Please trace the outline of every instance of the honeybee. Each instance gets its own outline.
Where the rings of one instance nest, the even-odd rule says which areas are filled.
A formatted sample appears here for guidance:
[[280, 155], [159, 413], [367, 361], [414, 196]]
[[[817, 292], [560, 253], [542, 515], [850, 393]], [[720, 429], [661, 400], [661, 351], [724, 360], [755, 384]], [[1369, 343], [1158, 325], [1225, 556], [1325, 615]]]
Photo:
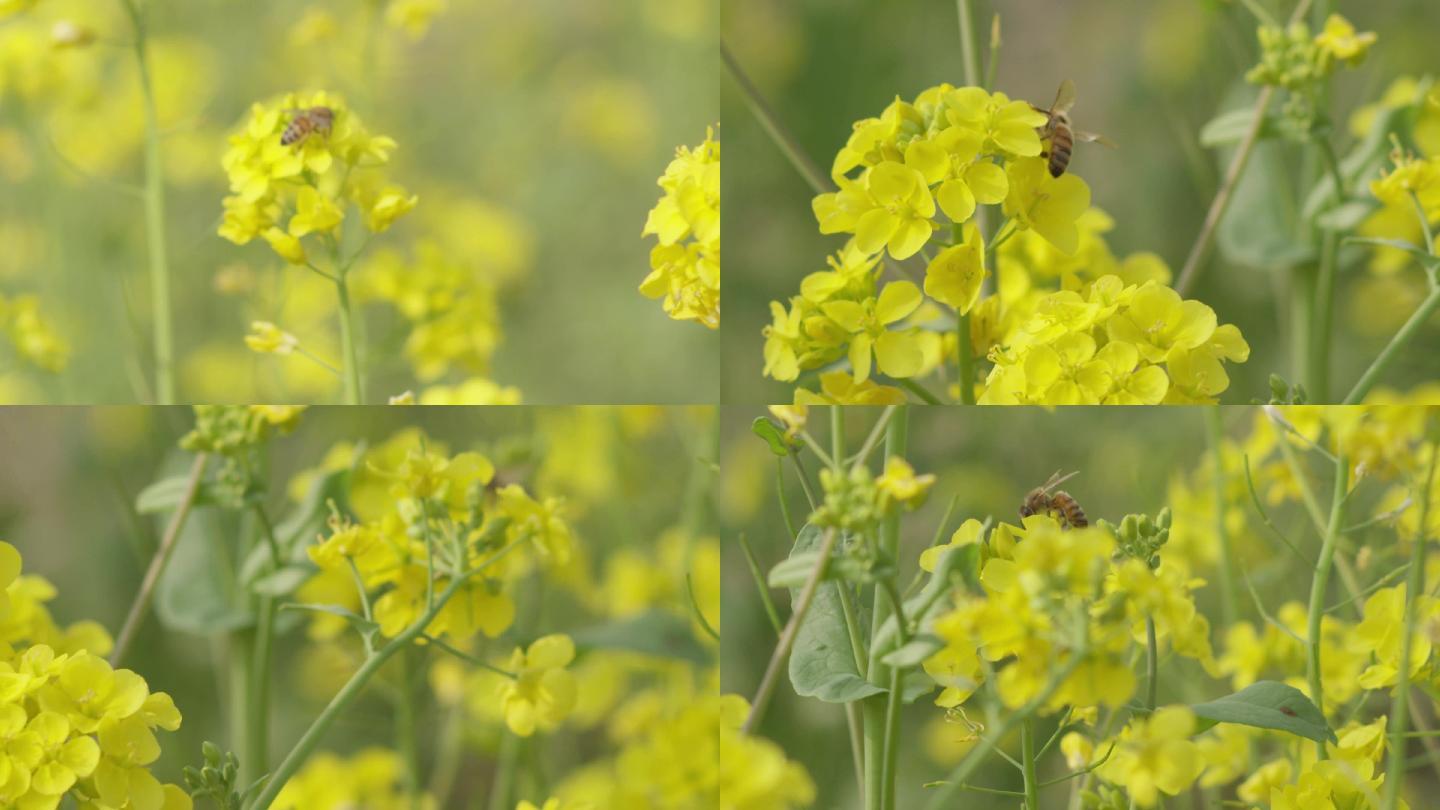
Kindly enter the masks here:
[[325, 106], [315, 106], [305, 109], [289, 110], [293, 117], [281, 136], [281, 145], [288, 146], [299, 143], [313, 134], [319, 134], [326, 137], [330, 134], [333, 124], [334, 114], [332, 108]]
[[1058, 470], [1045, 484], [1030, 491], [1026, 496], [1019, 510], [1021, 519], [1038, 514], [1047, 514], [1058, 518], [1063, 528], [1082, 528], [1088, 526], [1088, 520], [1083, 509], [1073, 497], [1064, 491], [1050, 491], [1079, 472], [1074, 472], [1061, 476]]
[[1065, 172], [1070, 162], [1074, 141], [1095, 142], [1113, 148], [1115, 144], [1103, 136], [1073, 129], [1070, 123], [1069, 112], [1075, 101], [1075, 89], [1073, 81], [1066, 78], [1059, 87], [1056, 98], [1048, 110], [1031, 105], [1037, 112], [1045, 114], [1048, 120], [1042, 127], [1036, 128], [1042, 138], [1049, 141], [1049, 151], [1041, 155], [1048, 158], [1048, 169], [1052, 177], [1058, 178]]

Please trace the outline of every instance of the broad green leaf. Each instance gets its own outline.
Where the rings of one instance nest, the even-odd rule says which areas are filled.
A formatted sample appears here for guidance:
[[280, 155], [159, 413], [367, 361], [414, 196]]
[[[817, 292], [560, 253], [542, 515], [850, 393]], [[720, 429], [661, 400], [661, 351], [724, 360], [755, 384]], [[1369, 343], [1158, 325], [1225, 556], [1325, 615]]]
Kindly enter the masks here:
[[767, 418], [762, 416], [755, 419], [752, 423], [752, 431], [767, 443], [772, 453], [777, 456], [783, 457], [790, 454], [789, 442], [781, 429]]
[[[846, 586], [842, 583], [828, 583], [819, 587], [799, 629], [789, 663], [789, 673], [792, 685], [799, 696], [813, 697], [826, 702], [845, 703], [888, 691], [861, 677], [855, 664], [855, 654], [851, 645], [837, 588]], [[822, 541], [824, 530], [807, 524], [800, 532], [792, 550], [794, 556], [817, 550]], [[792, 605], [798, 600], [800, 587], [791, 588]]]
[[[795, 554], [775, 565], [768, 574], [767, 581], [770, 587], [799, 588], [807, 581], [819, 557], [818, 550]], [[840, 580], [856, 583], [872, 582], [893, 573], [893, 566], [876, 565], [871, 567], [860, 560], [842, 555], [833, 558], [824, 573], [823, 580]]]
[[[153, 514], [170, 511], [177, 507], [182, 500], [188, 486], [189, 474], [164, 478], [149, 485], [137, 495], [135, 507], [138, 514]], [[197, 490], [194, 502], [196, 506], [214, 503], [214, 499], [203, 480]]]
[[[1199, 143], [1208, 149], [1240, 143], [1248, 132], [1254, 117], [1253, 105], [1219, 114], [1203, 126], [1199, 134]], [[1265, 138], [1274, 134], [1274, 115], [1267, 115], [1261, 125], [1260, 138]]]
[[1340, 231], [1349, 231], [1355, 228], [1379, 206], [1373, 199], [1366, 198], [1351, 201], [1324, 212], [1315, 218], [1316, 224], [1327, 230]]
[[662, 611], [651, 611], [634, 617], [584, 628], [571, 634], [576, 646], [583, 651], [599, 649], [621, 650], [660, 657], [682, 660], [702, 665], [711, 662], [711, 653], [695, 638], [689, 618]]
[[903, 673], [901, 691], [902, 702], [908, 704], [913, 703], [920, 698], [930, 694], [938, 687], [936, 683], [929, 674], [918, 668], [913, 668]]
[[1221, 253], [1227, 261], [1249, 267], [1275, 269], [1294, 267], [1315, 260], [1315, 249], [1308, 241], [1297, 238], [1297, 213], [1291, 188], [1292, 181], [1286, 161], [1288, 144], [1277, 141], [1261, 141], [1255, 148], [1234, 192], [1231, 203], [1217, 229], [1216, 240]]
[[[230, 631], [250, 625], [254, 620], [249, 596], [237, 583], [234, 538], [239, 536], [241, 522], [237, 513], [213, 505], [192, 509], [176, 544], [171, 559], [156, 588], [155, 605], [158, 618], [167, 628], [205, 635]], [[169, 522], [169, 512], [156, 516], [162, 526]]]
[[887, 654], [880, 660], [889, 667], [910, 667], [917, 666], [944, 646], [944, 641], [930, 633], [923, 633], [913, 638], [904, 645]]
[[1336, 742], [1336, 737], [1319, 709], [1302, 693], [1293, 687], [1275, 681], [1259, 681], [1238, 692], [1213, 701], [1190, 706], [1198, 717], [1211, 722], [1207, 726], [1223, 722], [1288, 732], [1318, 742]]
[[288, 596], [315, 573], [316, 568], [299, 565], [289, 565], [259, 578], [250, 586], [255, 593], [265, 596], [280, 597]]

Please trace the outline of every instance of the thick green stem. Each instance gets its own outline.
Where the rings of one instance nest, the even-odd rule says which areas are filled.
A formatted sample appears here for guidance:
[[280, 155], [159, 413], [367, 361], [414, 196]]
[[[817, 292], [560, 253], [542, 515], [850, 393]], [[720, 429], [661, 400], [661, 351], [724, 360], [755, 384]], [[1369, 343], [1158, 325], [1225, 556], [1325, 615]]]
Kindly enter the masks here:
[[1440, 306], [1440, 286], [1432, 287], [1429, 294], [1409, 320], [1400, 328], [1355, 385], [1342, 403], [1348, 405], [1359, 404], [1378, 381], [1389, 366], [1420, 330], [1425, 323]]
[[1314, 308], [1306, 377], [1306, 382], [1311, 401], [1324, 403], [1331, 401], [1329, 395], [1329, 379], [1335, 300], [1339, 235], [1337, 231], [1327, 230], [1321, 238], [1320, 263], [1316, 291], [1317, 300]]
[[286, 783], [300, 768], [317, 747], [333, 723], [348, 710], [371, 680], [393, 656], [416, 641], [450, 600], [471, 578], [502, 559], [513, 549], [531, 540], [528, 536], [516, 539], [474, 569], [455, 576], [431, 608], [414, 623], [367, 659], [313, 722], [271, 776], [256, 799], [246, 806], [244, 810], [265, 810], [270, 807]]
[[230, 671], [228, 684], [229, 712], [228, 716], [231, 751], [239, 752], [240, 760], [239, 783], [249, 785], [266, 773], [252, 764], [255, 716], [252, 711], [253, 699], [252, 681], [255, 670], [254, 659], [256, 633], [252, 627], [230, 633], [228, 645]]
[[974, 24], [971, 0], [957, 0], [957, 13], [966, 85], [981, 86], [982, 78], [980, 67], [981, 62], [980, 58], [977, 33]]
[[395, 732], [397, 745], [404, 767], [402, 779], [412, 810], [418, 809], [421, 790], [420, 760], [416, 717], [415, 660], [415, 650], [408, 649], [401, 652], [397, 659], [399, 673], [400, 689], [396, 703]]
[[257, 627], [253, 633], [246, 634], [246, 640], [253, 642], [253, 651], [249, 657], [246, 715], [242, 766], [250, 778], [248, 784], [267, 772], [269, 767], [269, 722], [274, 626], [277, 609], [276, 598], [265, 596], [259, 599], [257, 613]]
[[1412, 645], [1416, 630], [1417, 613], [1416, 608], [1419, 597], [1425, 593], [1424, 570], [1426, 538], [1437, 461], [1440, 461], [1440, 445], [1432, 445], [1430, 462], [1424, 484], [1419, 494], [1421, 505], [1417, 536], [1413, 539], [1406, 585], [1406, 606], [1398, 678], [1390, 719], [1389, 763], [1387, 768], [1383, 810], [1393, 810], [1397, 807], [1403, 783], [1405, 768], [1407, 722], [1414, 707], [1410, 703]]
[[1212, 454], [1213, 474], [1213, 507], [1215, 511], [1215, 530], [1217, 534], [1219, 553], [1219, 574], [1222, 603], [1222, 616], [1226, 627], [1233, 626], [1237, 618], [1237, 593], [1234, 576], [1233, 557], [1226, 519], [1227, 503], [1223, 447], [1224, 435], [1221, 410], [1219, 406], [1206, 408], [1205, 414], [1207, 433]]
[[1290, 369], [1291, 379], [1309, 382], [1306, 378], [1310, 362], [1311, 339], [1315, 326], [1315, 313], [1318, 272], [1316, 267], [1307, 264], [1292, 268], [1290, 275], [1290, 347], [1291, 360]]
[[363, 404], [363, 396], [355, 333], [352, 320], [353, 315], [345, 273], [341, 271], [336, 277], [336, 284], [342, 346], [343, 350], [344, 385], [346, 404], [353, 405]]
[[[1308, 665], [1307, 669], [1310, 697], [1317, 707], [1324, 711], [1321, 663], [1321, 626], [1325, 608], [1326, 593], [1334, 559], [1337, 541], [1342, 531], [1348, 487], [1349, 467], [1347, 454], [1340, 452], [1336, 458], [1330, 515], [1320, 554], [1316, 562], [1309, 603], [1307, 631]], [[1324, 760], [1327, 756], [1324, 743], [1317, 743], [1319, 757]]]
[[1024, 787], [1024, 805], [1027, 810], [1038, 810], [1039, 806], [1038, 797], [1038, 783], [1036, 762], [1034, 716], [1028, 716], [1021, 722], [1021, 744], [1022, 754], [1021, 758]]
[[[886, 688], [888, 692], [866, 699], [865, 706], [866, 810], [892, 810], [894, 802], [894, 767], [898, 745], [899, 702], [901, 697], [898, 676], [880, 661], [881, 653], [872, 643], [867, 677], [871, 682]], [[892, 414], [886, 426], [884, 459], [903, 456], [908, 438], [908, 407], [902, 407]], [[899, 540], [899, 512], [893, 511], [882, 520], [879, 530], [878, 550], [882, 557], [893, 560], [898, 558]], [[878, 638], [881, 628], [891, 616], [894, 585], [892, 581], [889, 593], [882, 584], [875, 587], [872, 602], [872, 617], [871, 640]], [[903, 624], [903, 616], [898, 616], [896, 625]]]
[[143, 11], [134, 0], [122, 0], [132, 21], [135, 56], [144, 104], [145, 126], [145, 170], [144, 206], [151, 289], [157, 403], [163, 405], [173, 404], [175, 397], [170, 277], [165, 234], [165, 193], [159, 120], [149, 67], [147, 26]]

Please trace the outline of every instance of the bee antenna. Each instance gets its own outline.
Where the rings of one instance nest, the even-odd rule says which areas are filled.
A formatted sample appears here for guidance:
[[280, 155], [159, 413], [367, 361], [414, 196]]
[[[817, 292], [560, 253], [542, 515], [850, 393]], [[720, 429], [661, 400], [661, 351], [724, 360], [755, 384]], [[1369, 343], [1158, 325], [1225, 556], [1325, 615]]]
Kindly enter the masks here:
[[1063, 475], [1057, 470], [1055, 474], [1048, 480], [1044, 488], [1047, 492], [1079, 474], [1079, 470]]

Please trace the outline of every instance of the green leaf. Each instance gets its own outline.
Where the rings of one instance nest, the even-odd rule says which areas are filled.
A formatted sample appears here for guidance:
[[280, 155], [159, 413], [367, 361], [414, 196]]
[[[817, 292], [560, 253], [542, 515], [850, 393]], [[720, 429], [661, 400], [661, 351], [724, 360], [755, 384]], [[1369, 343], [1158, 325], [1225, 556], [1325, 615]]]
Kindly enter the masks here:
[[790, 448], [789, 441], [779, 427], [767, 418], [762, 416], [755, 419], [752, 423], [752, 431], [769, 445], [771, 451], [774, 455], [782, 457], [790, 455]]
[[[789, 676], [796, 693], [803, 697], [814, 697], [824, 702], [843, 703], [857, 700], [888, 691], [861, 677], [855, 663], [855, 654], [851, 645], [837, 588], [846, 586], [839, 584], [819, 587], [799, 629], [789, 662]], [[822, 541], [824, 530], [808, 524], [798, 534], [791, 557], [817, 550]], [[799, 597], [799, 588], [791, 588], [792, 605]]]
[[1258, 143], [1233, 194], [1232, 201], [1217, 229], [1216, 240], [1221, 253], [1227, 261], [1249, 267], [1278, 269], [1294, 267], [1315, 260], [1315, 250], [1308, 240], [1297, 239], [1297, 216], [1286, 159], [1286, 144], [1276, 141]]
[[260, 595], [275, 597], [281, 597], [288, 596], [315, 573], [316, 569], [312, 566], [290, 565], [281, 568], [275, 572], [266, 574], [255, 581], [251, 586], [251, 590]]
[[1315, 218], [1316, 224], [1327, 230], [1340, 231], [1349, 231], [1355, 228], [1379, 206], [1373, 199], [1366, 198], [1350, 201], [1325, 212]]
[[291, 603], [281, 606], [281, 610], [305, 611], [323, 613], [339, 616], [350, 622], [354, 628], [363, 635], [379, 631], [379, 624], [340, 606], [324, 604]]
[[[153, 514], [170, 511], [176, 508], [183, 499], [189, 480], [189, 474], [164, 478], [149, 485], [137, 495], [135, 507], [138, 514]], [[211, 504], [215, 502], [212, 494], [202, 480], [197, 490], [194, 502], [196, 506]]]
[[[1246, 107], [1219, 114], [1204, 125], [1199, 134], [1199, 142], [1203, 147], [1214, 148], [1240, 143], [1248, 132], [1253, 120], [1254, 107]], [[1267, 115], [1261, 125], [1260, 138], [1271, 137], [1274, 133], [1274, 115]]]
[[[294, 559], [303, 558], [303, 550], [324, 528], [329, 515], [327, 501], [334, 500], [342, 512], [349, 512], [348, 498], [352, 468], [344, 468], [316, 478], [299, 504], [275, 525], [275, 532], [281, 548]], [[356, 448], [354, 458], [358, 460], [363, 455], [364, 449], [362, 445]]]
[[[157, 616], [167, 628], [204, 635], [227, 632], [253, 624], [254, 618], [248, 594], [237, 585], [233, 538], [239, 536], [241, 520], [236, 512], [215, 506], [193, 508], [175, 544], [171, 560], [156, 587], [155, 606]], [[156, 516], [162, 526], [169, 521], [169, 513]]]
[[922, 633], [911, 640], [907, 643], [882, 657], [881, 662], [891, 667], [910, 667], [917, 666], [944, 646], [944, 642], [938, 637], [928, 633]]
[[1213, 701], [1190, 706], [1197, 716], [1214, 724], [1223, 722], [1288, 732], [1318, 742], [1337, 742], [1336, 737], [1319, 709], [1302, 693], [1293, 687], [1275, 681], [1259, 681], [1238, 692]]
[[1364, 244], [1388, 247], [1404, 251], [1414, 256], [1427, 268], [1433, 268], [1440, 263], [1440, 257], [1433, 256], [1424, 248], [1400, 239], [1373, 237], [1349, 237], [1344, 240], [1344, 244]]
[[[818, 550], [798, 553], [776, 564], [768, 574], [767, 581], [770, 587], [798, 589], [807, 581], [819, 557]], [[867, 583], [894, 574], [893, 566], [867, 564], [863, 561], [844, 555], [834, 556], [824, 573], [823, 580], [840, 580], [856, 583]]]
[[702, 665], [711, 662], [711, 653], [694, 637], [689, 618], [658, 610], [640, 614], [635, 617], [585, 628], [570, 634], [580, 650], [601, 649], [622, 650], [660, 657], [682, 660]]
[[[980, 546], [979, 542], [952, 549], [941, 555], [929, 579], [919, 594], [905, 601], [905, 615], [915, 621], [917, 627], [926, 627], [946, 606], [942, 597], [952, 588], [952, 576], [960, 576], [972, 589], [979, 590], [978, 571]], [[872, 643], [875, 652], [883, 657], [892, 654], [898, 641], [896, 617], [891, 616], [881, 626]]]
[[[1403, 134], [1414, 114], [1414, 106], [1384, 108], [1379, 112], [1366, 135], [1340, 161], [1340, 172], [1352, 197], [1368, 196], [1364, 183], [1378, 174], [1391, 149], [1390, 138], [1392, 134]], [[1325, 171], [1305, 199], [1302, 214], [1306, 219], [1315, 219], [1334, 198], [1334, 183], [1330, 172]], [[1427, 97], [1422, 91], [1417, 98]]]

